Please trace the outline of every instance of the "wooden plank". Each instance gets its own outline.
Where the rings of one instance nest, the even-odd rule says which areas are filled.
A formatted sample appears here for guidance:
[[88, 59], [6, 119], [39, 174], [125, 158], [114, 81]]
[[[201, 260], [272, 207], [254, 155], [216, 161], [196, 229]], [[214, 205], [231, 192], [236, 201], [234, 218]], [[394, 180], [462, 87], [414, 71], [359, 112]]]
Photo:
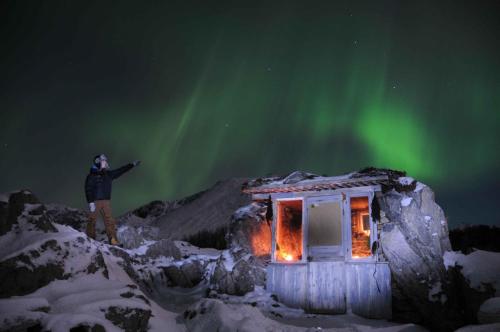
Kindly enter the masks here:
[[382, 319], [390, 319], [392, 315], [391, 282], [390, 270], [388, 264], [384, 263], [346, 263], [348, 298], [348, 303], [353, 313], [367, 318]]
[[346, 299], [345, 262], [310, 262], [308, 274], [308, 290], [307, 297], [308, 305], [307, 310], [310, 312], [336, 314], [346, 312]]
[[278, 297], [278, 300], [288, 306], [296, 308], [305, 308], [306, 304], [306, 291], [307, 269], [306, 264], [270, 264], [267, 268], [267, 272], [266, 289], [270, 292]]

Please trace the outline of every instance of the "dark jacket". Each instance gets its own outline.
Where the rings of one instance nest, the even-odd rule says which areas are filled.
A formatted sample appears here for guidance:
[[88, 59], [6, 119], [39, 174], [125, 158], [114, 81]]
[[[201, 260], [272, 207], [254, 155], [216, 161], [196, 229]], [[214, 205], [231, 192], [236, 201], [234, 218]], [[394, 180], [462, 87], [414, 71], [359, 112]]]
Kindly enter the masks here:
[[112, 182], [113, 180], [119, 177], [134, 167], [135, 166], [131, 163], [114, 170], [98, 170], [94, 168], [91, 168], [90, 173], [87, 175], [85, 183], [85, 192], [88, 204], [97, 200], [111, 200]]

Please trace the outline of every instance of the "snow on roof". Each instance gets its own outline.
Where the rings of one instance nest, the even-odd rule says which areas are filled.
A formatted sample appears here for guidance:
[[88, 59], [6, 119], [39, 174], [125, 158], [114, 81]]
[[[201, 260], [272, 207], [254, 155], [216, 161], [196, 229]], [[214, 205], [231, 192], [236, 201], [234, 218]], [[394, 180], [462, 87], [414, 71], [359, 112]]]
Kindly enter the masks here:
[[343, 175], [330, 177], [320, 176], [304, 172], [296, 171], [285, 177], [260, 178], [249, 182], [242, 188], [243, 192], [250, 194], [261, 194], [281, 192], [311, 191], [330, 190], [341, 188], [348, 188], [375, 185], [384, 184], [388, 182], [389, 178], [388, 174], [369, 175], [356, 172]]

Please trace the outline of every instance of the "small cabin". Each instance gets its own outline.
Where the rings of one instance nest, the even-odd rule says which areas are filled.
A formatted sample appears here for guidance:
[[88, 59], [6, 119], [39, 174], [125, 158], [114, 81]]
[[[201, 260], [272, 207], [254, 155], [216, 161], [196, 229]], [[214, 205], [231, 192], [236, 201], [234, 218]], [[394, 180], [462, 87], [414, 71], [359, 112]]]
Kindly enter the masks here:
[[311, 313], [340, 314], [350, 312], [369, 318], [391, 318], [391, 276], [388, 264], [378, 250], [378, 229], [371, 212], [379, 205], [374, 204], [375, 195], [388, 180], [387, 176], [355, 177], [350, 176], [305, 178], [293, 173], [285, 179], [247, 187], [244, 191], [252, 195], [253, 200], [260, 201], [271, 200], [273, 209], [271, 233], [272, 242], [271, 251], [271, 261], [267, 268], [266, 289], [278, 297], [279, 301], [291, 307], [302, 308]]

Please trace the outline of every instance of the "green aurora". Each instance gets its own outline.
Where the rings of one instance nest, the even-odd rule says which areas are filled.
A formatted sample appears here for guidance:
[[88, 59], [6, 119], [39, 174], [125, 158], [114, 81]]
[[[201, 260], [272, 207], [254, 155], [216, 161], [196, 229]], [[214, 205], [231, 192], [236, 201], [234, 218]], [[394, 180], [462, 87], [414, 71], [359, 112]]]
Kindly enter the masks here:
[[[1, 141], [0, 192], [23, 187], [32, 189], [44, 200], [84, 207], [83, 181], [93, 156], [102, 151], [110, 157], [111, 167], [139, 158], [143, 165], [115, 184], [113, 201], [117, 214], [154, 199], [175, 199], [205, 189], [219, 179], [283, 174], [298, 169], [320, 174], [337, 175], [371, 165], [402, 170], [433, 187], [453, 226], [462, 223], [499, 224], [500, 213], [486, 210], [498, 200], [492, 195], [499, 187], [500, 66], [498, 9], [493, 2], [416, 2], [403, 4], [395, 1], [341, 2], [185, 2], [111, 3], [61, 2], [25, 3], [10, 0], [1, 4], [1, 35], [9, 50], [1, 55], [0, 104]], [[478, 210], [466, 209], [469, 203]]]

